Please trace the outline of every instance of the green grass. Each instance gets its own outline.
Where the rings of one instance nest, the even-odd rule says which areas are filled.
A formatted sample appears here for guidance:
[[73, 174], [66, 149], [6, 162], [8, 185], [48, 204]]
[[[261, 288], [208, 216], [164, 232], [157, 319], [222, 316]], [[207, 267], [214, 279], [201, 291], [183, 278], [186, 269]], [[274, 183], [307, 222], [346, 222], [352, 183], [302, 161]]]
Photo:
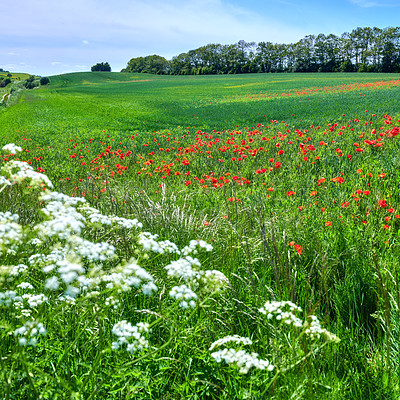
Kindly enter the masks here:
[[[2, 305], [4, 313], [0, 322], [3, 398], [40, 398], [159, 399], [264, 399], [394, 399], [400, 397], [398, 348], [400, 292], [399, 267], [400, 245], [399, 137], [395, 128], [400, 125], [398, 75], [375, 74], [269, 74], [234, 76], [160, 76], [114, 73], [79, 73], [51, 77], [50, 85], [25, 92], [18, 103], [0, 112], [0, 136], [3, 144], [13, 142], [24, 149], [16, 155], [4, 155], [5, 162], [15, 159], [29, 161], [34, 169], [49, 176], [57, 190], [74, 197], [81, 195], [104, 214], [137, 219], [143, 223], [143, 230], [158, 234], [161, 240], [172, 240], [181, 250], [192, 239], [202, 239], [213, 245], [213, 252], [198, 254], [202, 270], [220, 270], [229, 280], [229, 286], [217, 294], [191, 282], [200, 299], [197, 308], [184, 311], [168, 294], [172, 286], [184, 283], [167, 275], [164, 267], [179, 256], [154, 254], [141, 248], [136, 230], [124, 230], [90, 222], [80, 234], [92, 242], [106, 241], [115, 246], [118, 259], [103, 261], [101, 268], [75, 254], [67, 239], [49, 238], [39, 246], [19, 245], [17, 253], [2, 254], [2, 265], [29, 264], [29, 256], [38, 253], [48, 254], [52, 249], [69, 248], [71, 261], [85, 266], [87, 277], [99, 276], [133, 257], [154, 277], [159, 292], [149, 298], [134, 290], [128, 292], [103, 287], [90, 297], [82, 294], [72, 306], [57, 300], [63, 289], [53, 292], [45, 288], [44, 263], [29, 267], [25, 273], [9, 280], [5, 266], [0, 274], [0, 292], [15, 290], [21, 281], [32, 283], [36, 293], [46, 293], [51, 301], [29, 309], [31, 317], [43, 322], [48, 332], [35, 347], [19, 347], [12, 332], [28, 319], [19, 308]], [[253, 345], [242, 347], [277, 366], [271, 373], [253, 368], [245, 375], [224, 363], [216, 363], [209, 353], [210, 344], [222, 337], [235, 334], [252, 339]], [[312, 339], [298, 329], [266, 318], [258, 311], [267, 301], [292, 301], [304, 309], [296, 315], [303, 320], [310, 314], [317, 315], [323, 327], [341, 339], [340, 343]], [[37, 209], [44, 206], [34, 190], [15, 185], [0, 192], [0, 210], [18, 214], [30, 238], [43, 232], [29, 229], [45, 218]], [[112, 326], [120, 320], [150, 322], [149, 351], [138, 354], [112, 350]], [[105, 301], [112, 296], [119, 301], [114, 308]]]
[[[395, 75], [386, 74], [260, 74], [237, 76], [192, 76], [188, 77], [174, 76], [157, 76], [99, 72], [69, 74], [53, 77], [49, 86], [37, 91], [27, 92], [21, 102], [1, 118], [1, 135], [23, 129], [31, 133], [36, 129], [45, 129], [49, 132], [58, 132], [62, 130], [89, 130], [95, 132], [102, 129], [122, 132], [165, 129], [180, 126], [195, 126], [200, 129], [229, 129], [236, 125], [242, 126], [255, 126], [271, 119], [284, 120], [297, 123], [301, 118], [305, 123], [329, 120], [333, 122], [345, 111], [350, 118], [360, 116], [365, 111], [362, 104], [368, 104], [371, 111], [378, 114], [389, 113], [397, 109], [399, 102], [396, 90], [356, 90], [345, 93], [341, 92], [331, 95], [325, 93], [296, 96], [262, 98], [282, 93], [292, 93], [305, 87], [323, 87], [361, 82], [388, 81], [399, 77]], [[39, 101], [42, 107], [36, 106]]]

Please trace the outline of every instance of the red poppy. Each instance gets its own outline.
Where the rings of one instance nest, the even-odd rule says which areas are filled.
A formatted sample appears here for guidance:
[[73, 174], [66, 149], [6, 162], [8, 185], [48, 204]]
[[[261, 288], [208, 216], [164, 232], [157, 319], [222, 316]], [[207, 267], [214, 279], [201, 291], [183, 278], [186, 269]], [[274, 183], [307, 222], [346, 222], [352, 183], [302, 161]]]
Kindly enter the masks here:
[[378, 203], [379, 207], [383, 208], [387, 207], [386, 201], [383, 199], [379, 200]]
[[332, 178], [331, 181], [334, 182], [343, 183], [344, 181], [345, 180], [341, 177], [335, 177], [337, 178]]
[[303, 250], [301, 245], [296, 244], [296, 246], [295, 244], [296, 254], [300, 255], [300, 253], [301, 255]]

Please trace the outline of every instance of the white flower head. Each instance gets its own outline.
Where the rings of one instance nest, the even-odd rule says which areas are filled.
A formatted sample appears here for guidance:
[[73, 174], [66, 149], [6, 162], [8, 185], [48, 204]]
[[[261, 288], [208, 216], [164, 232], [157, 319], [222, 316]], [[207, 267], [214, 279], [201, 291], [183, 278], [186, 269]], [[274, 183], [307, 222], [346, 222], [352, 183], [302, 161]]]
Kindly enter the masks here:
[[15, 154], [22, 151], [22, 148], [18, 146], [13, 143], [10, 143], [3, 146], [2, 150], [9, 152], [11, 154]]

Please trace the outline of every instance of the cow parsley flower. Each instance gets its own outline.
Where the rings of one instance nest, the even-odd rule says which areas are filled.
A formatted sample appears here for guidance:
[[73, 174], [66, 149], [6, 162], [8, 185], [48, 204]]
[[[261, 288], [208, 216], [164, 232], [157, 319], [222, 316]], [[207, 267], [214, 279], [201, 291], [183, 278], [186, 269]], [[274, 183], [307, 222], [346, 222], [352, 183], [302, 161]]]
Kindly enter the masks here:
[[2, 150], [9, 152], [11, 154], [15, 154], [22, 151], [22, 148], [18, 146], [13, 143], [10, 143], [3, 146]]
[[259, 359], [257, 353], [248, 353], [244, 350], [236, 350], [231, 348], [229, 349], [225, 348], [211, 354], [215, 361], [219, 363], [224, 361], [228, 364], [236, 366], [239, 368], [239, 373], [246, 374], [252, 366], [257, 369], [271, 371], [275, 368], [268, 360]]
[[37, 336], [42, 335], [40, 336], [45, 336], [47, 332], [43, 324], [36, 321], [27, 321], [24, 325], [19, 328], [15, 329], [13, 333], [16, 338], [17, 336], [18, 341], [21, 346], [28, 346], [26, 345], [36, 346], [37, 342]]
[[178, 286], [174, 286], [169, 293], [170, 297], [180, 300], [180, 307], [186, 309], [190, 307], [193, 308], [196, 306], [197, 295], [196, 294], [191, 288], [186, 285], [182, 285]]
[[213, 249], [212, 245], [211, 245], [207, 243], [203, 240], [190, 240], [189, 245], [182, 249], [182, 254], [186, 256], [190, 254], [190, 253], [197, 254], [198, 252], [198, 248], [202, 248], [206, 250], [207, 251], [212, 251]]
[[267, 316], [267, 319], [272, 320], [275, 316], [275, 320], [284, 322], [289, 325], [292, 325], [296, 327], [302, 327], [304, 322], [293, 313], [302, 311], [302, 309], [295, 304], [289, 301], [284, 301], [280, 302], [274, 301], [271, 302], [266, 302], [264, 306], [259, 309], [259, 312]]
[[169, 276], [177, 278], [181, 278], [187, 281], [191, 280], [197, 277], [198, 275], [197, 271], [192, 268], [193, 265], [200, 266], [200, 264], [197, 259], [193, 259], [189, 257], [181, 258], [177, 260], [173, 261], [165, 267]]
[[14, 277], [18, 276], [18, 275], [23, 273], [27, 270], [28, 266], [24, 264], [19, 264], [16, 266], [14, 266], [11, 268], [10, 275]]
[[48, 298], [43, 294], [24, 294], [21, 296], [23, 300], [27, 302], [29, 307], [32, 308], [38, 307], [39, 306], [43, 303], [48, 301]]
[[250, 345], [253, 343], [250, 339], [246, 337], [242, 337], [238, 335], [229, 335], [217, 340], [218, 341], [213, 342], [209, 349], [209, 351], [213, 350], [215, 348], [227, 343], [232, 342], [237, 344]]
[[14, 183], [20, 183], [26, 179], [30, 180], [30, 185], [34, 187], [38, 187], [44, 185], [50, 188], [53, 187], [52, 183], [47, 176], [34, 170], [28, 163], [23, 161], [12, 160], [6, 164], [2, 167], [2, 171], [3, 171], [8, 175], [11, 182]]
[[143, 226], [142, 222], [141, 224], [137, 219], [128, 219], [121, 217], [115, 216], [111, 216], [110, 218], [112, 222], [126, 229], [137, 228], [137, 229], [141, 229]]
[[126, 344], [126, 350], [131, 353], [141, 351], [149, 347], [149, 342], [144, 336], [144, 334], [149, 332], [149, 324], [140, 322], [135, 325], [133, 325], [125, 320], [122, 320], [114, 325], [112, 329], [112, 333], [118, 337], [117, 341], [112, 343], [112, 349], [117, 350]]
[[8, 290], [4, 292], [0, 292], [0, 306], [4, 305], [8, 307], [16, 301], [17, 297], [19, 298], [19, 297], [15, 291], [11, 290]]
[[0, 185], [10, 186], [13, 184], [10, 181], [3, 176], [0, 176]]
[[53, 191], [41, 195], [39, 200], [46, 202], [59, 202], [63, 204], [67, 207], [72, 206], [76, 206], [80, 203], [86, 203], [86, 199], [79, 197], [72, 197], [59, 192]]
[[17, 223], [18, 221], [18, 215], [7, 212], [0, 212], [0, 253], [3, 251], [7, 252], [7, 251], [16, 249], [22, 240], [23, 238], [23, 230], [21, 225]]

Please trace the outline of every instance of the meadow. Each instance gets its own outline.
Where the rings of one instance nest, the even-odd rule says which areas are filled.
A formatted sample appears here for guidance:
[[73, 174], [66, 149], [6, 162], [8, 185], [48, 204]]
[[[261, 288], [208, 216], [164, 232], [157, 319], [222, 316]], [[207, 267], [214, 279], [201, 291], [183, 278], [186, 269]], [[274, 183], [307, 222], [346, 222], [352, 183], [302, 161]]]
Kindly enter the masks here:
[[49, 86], [24, 91], [18, 101], [0, 108], [0, 133], [3, 157], [0, 199], [0, 247], [2, 262], [0, 273], [1, 397], [8, 399], [37, 398], [52, 399], [396, 399], [400, 395], [399, 379], [400, 293], [399, 283], [400, 181], [400, 76], [392, 74], [259, 74], [215, 76], [168, 76], [100, 72], [69, 74], [51, 77]]

